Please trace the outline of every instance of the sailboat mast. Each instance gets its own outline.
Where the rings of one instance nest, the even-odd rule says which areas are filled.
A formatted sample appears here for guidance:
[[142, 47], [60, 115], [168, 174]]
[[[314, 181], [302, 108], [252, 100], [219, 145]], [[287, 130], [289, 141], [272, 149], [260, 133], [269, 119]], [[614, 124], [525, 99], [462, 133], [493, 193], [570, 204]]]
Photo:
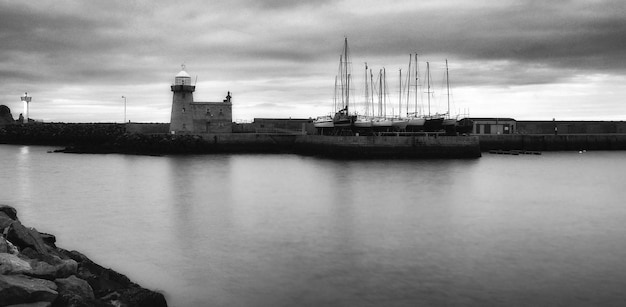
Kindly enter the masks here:
[[418, 109], [418, 89], [419, 77], [418, 62], [417, 58], [418, 56], [416, 52], [415, 55], [415, 98], [415, 112], [417, 115]]
[[386, 74], [386, 70], [387, 69], [383, 68], [383, 105], [384, 117], [387, 117], [386, 105], [387, 97], [387, 91]]
[[402, 90], [402, 70], [400, 67], [399, 72], [399, 109], [398, 118], [401, 118], [401, 108]]
[[430, 75], [429, 66], [429, 62], [425, 62], [427, 63], [427, 86], [428, 104], [428, 116], [432, 115], [431, 114], [430, 101]]
[[345, 65], [346, 86], [346, 105], [345, 103], [346, 114], [348, 113], [349, 99], [349, 80], [350, 76], [348, 72], [348, 44], [347, 37], [345, 37], [344, 55]]
[[365, 116], [369, 116], [369, 101], [368, 97], [369, 93], [368, 84], [368, 69], [367, 62], [365, 62], [365, 104]]
[[449, 119], [450, 117], [450, 95], [449, 78], [448, 61], [446, 58], [446, 74], [447, 92], [447, 113]]
[[410, 94], [410, 90], [411, 72], [411, 67], [412, 57], [410, 54], [409, 61], [407, 81], [407, 96], [406, 113], [408, 117], [409, 112]]
[[382, 103], [383, 97], [382, 99], [383, 95], [382, 73], [382, 69], [380, 69], [379, 72], [379, 90], [378, 95], [379, 101], [378, 99], [379, 105], [379, 116], [382, 116], [383, 112], [383, 101]]
[[345, 105], [345, 99], [344, 101], [345, 95], [345, 89], [343, 64], [343, 55], [344, 54], [340, 55], [340, 62], [339, 71], [341, 91], [341, 107], [342, 109]]
[[371, 101], [372, 111], [372, 115], [373, 117], [375, 112], [374, 103], [374, 95], [373, 74], [372, 69], [370, 69], [370, 81]]

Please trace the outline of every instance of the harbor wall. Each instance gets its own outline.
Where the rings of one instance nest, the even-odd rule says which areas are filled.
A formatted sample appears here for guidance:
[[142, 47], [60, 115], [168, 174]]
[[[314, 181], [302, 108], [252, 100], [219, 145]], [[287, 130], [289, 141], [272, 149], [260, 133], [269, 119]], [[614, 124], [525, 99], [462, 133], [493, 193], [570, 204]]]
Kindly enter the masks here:
[[480, 143], [480, 148], [482, 151], [497, 150], [517, 150], [540, 151], [568, 151], [591, 150], [626, 150], [626, 134], [571, 134], [563, 135], [545, 134], [541, 135], [519, 134], [511, 135], [482, 135], [478, 136]]
[[371, 157], [405, 157], [428, 158], [469, 157], [480, 156], [480, 151], [505, 150], [551, 151], [556, 150], [626, 150], [626, 133], [586, 134], [515, 134], [503, 135], [447, 136], [434, 134], [410, 135], [352, 136], [331, 136], [269, 133], [191, 134], [173, 135], [166, 133], [159, 133], [167, 126], [162, 124], [107, 124], [103, 123], [83, 124], [61, 123], [38, 123], [36, 124], [17, 124], [0, 127], [0, 143], [11, 144], [63, 146], [69, 152], [100, 153], [160, 154], [233, 153], [276, 153], [291, 152], [303, 154], [315, 154], [348, 158]]
[[322, 155], [337, 158], [459, 158], [477, 158], [481, 156], [478, 138], [471, 136], [442, 136], [432, 135], [410, 136], [335, 136], [308, 135], [296, 137], [294, 151], [303, 154]]

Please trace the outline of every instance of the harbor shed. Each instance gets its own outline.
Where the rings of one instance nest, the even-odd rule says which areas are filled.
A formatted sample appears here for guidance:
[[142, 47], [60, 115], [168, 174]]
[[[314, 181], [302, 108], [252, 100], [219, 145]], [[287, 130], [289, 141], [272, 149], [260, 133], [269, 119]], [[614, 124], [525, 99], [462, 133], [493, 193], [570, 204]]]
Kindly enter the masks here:
[[517, 132], [517, 123], [515, 119], [509, 118], [469, 118], [473, 124], [472, 133], [477, 134], [512, 134]]

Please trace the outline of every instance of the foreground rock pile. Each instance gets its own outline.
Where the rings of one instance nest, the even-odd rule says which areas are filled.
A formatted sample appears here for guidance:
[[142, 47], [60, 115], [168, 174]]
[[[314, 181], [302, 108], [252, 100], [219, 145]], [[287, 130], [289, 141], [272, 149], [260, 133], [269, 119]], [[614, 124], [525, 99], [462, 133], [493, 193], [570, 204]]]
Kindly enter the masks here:
[[39, 232], [33, 228], [27, 228], [18, 220], [16, 210], [10, 206], [0, 205], [0, 286], [0, 306], [10, 306], [14, 305], [38, 307], [49, 306], [129, 306], [167, 306], [164, 296], [160, 293], [145, 289], [132, 282], [125, 276], [95, 263], [77, 251], [68, 251], [55, 246], [56, 238], [52, 235]]

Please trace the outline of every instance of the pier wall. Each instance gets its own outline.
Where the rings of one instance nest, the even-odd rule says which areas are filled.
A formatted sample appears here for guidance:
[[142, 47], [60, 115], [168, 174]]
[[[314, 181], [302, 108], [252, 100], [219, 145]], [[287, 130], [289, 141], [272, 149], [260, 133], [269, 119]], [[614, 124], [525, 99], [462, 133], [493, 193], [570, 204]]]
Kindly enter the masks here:
[[626, 150], [626, 133], [586, 134], [526, 134], [459, 136], [448, 136], [432, 134], [424, 135], [341, 136], [306, 135], [267, 133], [192, 134], [173, 135], [166, 133], [157, 133], [166, 126], [161, 124], [87, 124], [42, 123], [38, 124], [19, 124], [9, 125], [0, 128], [0, 143], [7, 144], [42, 145], [64, 146], [68, 152], [101, 153], [159, 154], [246, 153], [277, 153], [290, 152], [304, 154], [332, 156], [342, 158], [379, 157], [436, 158], [479, 157], [481, 151], [500, 150], [552, 151], [561, 150]]
[[476, 158], [481, 156], [478, 140], [475, 136], [466, 136], [462, 137], [456, 136], [334, 136], [309, 135], [305, 136], [298, 136], [295, 141], [294, 151], [298, 153], [329, 156], [339, 158], [378, 158], [382, 157], [391, 158]]
[[170, 133], [169, 128], [169, 123], [128, 123], [124, 125], [127, 133], [151, 134], [162, 133]]
[[479, 135], [480, 147], [481, 151], [498, 150], [517, 150], [540, 151], [557, 151], [600, 150], [626, 150], [626, 134], [571, 134], [563, 135], [545, 134], [541, 135], [519, 134], [511, 135]]
[[236, 152], [283, 152], [290, 151], [293, 147], [296, 137], [295, 135], [279, 134], [245, 133], [238, 133], [234, 134], [200, 134], [199, 136], [210, 145], [214, 149], [219, 151]]

